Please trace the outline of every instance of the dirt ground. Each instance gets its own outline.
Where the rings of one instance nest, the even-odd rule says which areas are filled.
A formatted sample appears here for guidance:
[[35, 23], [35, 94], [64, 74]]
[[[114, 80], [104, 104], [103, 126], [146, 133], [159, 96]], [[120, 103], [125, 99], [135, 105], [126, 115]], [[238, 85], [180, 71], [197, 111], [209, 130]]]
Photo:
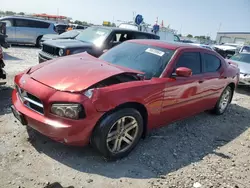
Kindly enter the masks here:
[[249, 87], [237, 89], [232, 103], [226, 113], [221, 116], [216, 116], [206, 113], [178, 122], [152, 132], [144, 139], [128, 157], [115, 162], [107, 162], [90, 147], [83, 148], [66, 146], [55, 142], [28, 128], [19, 124], [12, 115], [9, 107], [11, 103], [11, 93], [13, 86], [13, 78], [16, 73], [38, 63], [37, 55], [38, 49], [30, 47], [15, 47], [4, 49], [5, 53], [6, 70], [8, 74], [7, 86], [0, 86], [0, 188], [42, 188], [50, 183], [59, 182], [64, 186], [73, 186], [77, 188], [105, 187], [110, 188], [149, 188], [153, 187], [176, 188], [196, 187], [209, 188], [250, 188], [250, 91]]

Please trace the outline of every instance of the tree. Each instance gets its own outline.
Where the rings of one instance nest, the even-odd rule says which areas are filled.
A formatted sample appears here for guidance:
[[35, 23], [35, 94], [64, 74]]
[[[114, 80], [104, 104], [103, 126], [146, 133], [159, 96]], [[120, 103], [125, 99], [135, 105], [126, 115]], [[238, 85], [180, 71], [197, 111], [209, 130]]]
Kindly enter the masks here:
[[116, 27], [116, 24], [114, 23], [111, 24], [112, 27]]
[[15, 12], [11, 11], [7, 11], [4, 13], [8, 16], [17, 14]]
[[74, 24], [82, 25], [82, 22], [78, 20], [76, 20], [75, 19]]
[[189, 38], [193, 38], [193, 35], [189, 34], [186, 36]]
[[18, 15], [25, 15], [25, 13], [23, 12], [19, 12]]
[[177, 35], [180, 37], [182, 37], [182, 35], [180, 34]]
[[206, 40], [210, 40], [210, 36], [208, 36], [207, 35]]

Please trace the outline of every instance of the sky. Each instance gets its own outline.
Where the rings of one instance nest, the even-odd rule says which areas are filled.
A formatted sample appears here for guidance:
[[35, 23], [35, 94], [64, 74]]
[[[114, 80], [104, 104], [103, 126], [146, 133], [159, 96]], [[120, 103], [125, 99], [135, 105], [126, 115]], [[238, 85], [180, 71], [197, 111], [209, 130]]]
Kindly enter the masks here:
[[90, 22], [96, 24], [102, 24], [103, 21], [113, 21], [118, 24], [117, 20], [131, 21], [133, 18], [133, 12], [135, 12], [142, 15], [145, 22], [154, 25], [157, 16], [160, 24], [163, 20], [165, 26], [170, 25], [171, 28], [179, 31], [183, 35], [191, 34], [195, 36], [204, 35], [215, 38], [218, 31], [233, 31], [250, 32], [250, 0], [155, 0], [153, 1], [145, 0], [78, 0], [1, 0], [0, 10], [6, 11], [7, 10], [16, 12], [35, 13], [57, 14], [70, 17], [74, 20], [78, 20]]

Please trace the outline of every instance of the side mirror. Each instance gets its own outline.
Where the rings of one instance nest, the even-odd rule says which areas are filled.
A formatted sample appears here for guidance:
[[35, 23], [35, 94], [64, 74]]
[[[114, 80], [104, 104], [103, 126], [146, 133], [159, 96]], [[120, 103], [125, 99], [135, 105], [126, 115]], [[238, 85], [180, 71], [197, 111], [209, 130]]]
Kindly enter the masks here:
[[184, 67], [180, 67], [178, 68], [177, 68], [175, 72], [176, 72], [176, 76], [183, 77], [190, 77], [192, 74], [192, 70], [188, 68]]

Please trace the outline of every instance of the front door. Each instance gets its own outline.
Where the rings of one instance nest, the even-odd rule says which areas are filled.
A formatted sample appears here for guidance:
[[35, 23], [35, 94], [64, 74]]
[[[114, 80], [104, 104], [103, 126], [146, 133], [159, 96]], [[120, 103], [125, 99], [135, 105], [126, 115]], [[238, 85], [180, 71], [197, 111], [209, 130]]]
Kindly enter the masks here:
[[186, 67], [191, 69], [193, 75], [189, 77], [179, 77], [173, 74], [173, 81], [166, 83], [165, 87], [163, 103], [162, 108], [162, 116], [166, 118], [165, 124], [193, 115], [200, 112], [200, 106], [202, 93], [201, 95], [200, 90], [200, 81], [202, 77], [202, 68], [201, 55], [199, 52], [185, 51], [181, 51], [175, 65], [175, 69], [179, 67]]

